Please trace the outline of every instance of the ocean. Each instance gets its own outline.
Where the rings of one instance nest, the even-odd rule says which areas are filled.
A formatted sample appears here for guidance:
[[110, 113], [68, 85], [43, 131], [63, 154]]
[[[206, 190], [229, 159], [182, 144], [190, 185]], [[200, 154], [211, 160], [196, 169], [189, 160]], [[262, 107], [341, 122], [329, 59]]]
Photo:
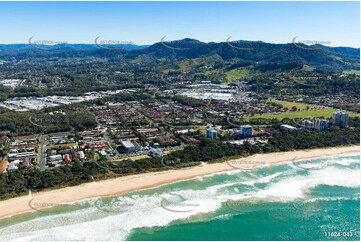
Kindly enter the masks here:
[[239, 170], [214, 174], [141, 191], [133, 192], [120, 196], [82, 201], [41, 211], [18, 215], [0, 220], [0, 240], [149, 240], [343, 240], [360, 241], [360, 155], [348, 155], [325, 157], [298, 162], [292, 162], [250, 170]]

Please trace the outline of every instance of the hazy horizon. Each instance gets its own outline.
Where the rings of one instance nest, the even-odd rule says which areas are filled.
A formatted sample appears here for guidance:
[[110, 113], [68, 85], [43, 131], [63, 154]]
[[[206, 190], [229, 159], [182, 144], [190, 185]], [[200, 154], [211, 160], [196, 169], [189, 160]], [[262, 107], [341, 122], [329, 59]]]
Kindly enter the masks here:
[[[254, 40], [230, 39], [229, 42], [247, 41], [250, 42], [259, 42], [259, 41], [270, 44], [291, 44], [293, 43], [298, 44], [303, 42], [296, 42], [299, 40], [292, 42], [293, 41], [286, 43], [278, 43], [268, 42], [260, 40]], [[207, 42], [200, 40], [186, 37], [182, 39], [170, 40], [163, 39], [164, 44], [165, 43], [169, 42], [180, 41], [186, 39], [191, 39], [202, 42], [207, 44], [210, 43], [226, 43], [228, 38], [223, 41], [215, 42], [217, 41], [211, 41]], [[115, 45], [125, 45], [146, 46], [150, 46], [162, 42], [162, 38], [157, 42], [146, 44], [129, 43], [125, 43], [113, 44]], [[318, 44], [323, 45], [323, 46], [336, 48], [339, 47], [351, 48], [360, 49], [360, 47], [346, 46], [335, 46], [322, 43], [302, 43], [305, 44], [311, 45]], [[79, 43], [73, 42], [75, 43], [65, 43], [53, 44], [56, 45], [96, 45], [101, 44], [96, 42], [90, 43], [85, 43], [77, 42]], [[29, 40], [28, 42], [18, 43], [0, 43], [0, 45], [24, 45], [35, 44], [33, 43], [29, 43]], [[34, 38], [34, 41], [44, 41], [42, 40], [35, 40]], [[100, 45], [108, 45], [104, 43], [103, 43]], [[51, 45], [45, 43], [43, 45]], [[42, 44], [37, 43], [37, 45], [42, 45]], [[309, 41], [313, 41], [311, 40], [306, 40]]]

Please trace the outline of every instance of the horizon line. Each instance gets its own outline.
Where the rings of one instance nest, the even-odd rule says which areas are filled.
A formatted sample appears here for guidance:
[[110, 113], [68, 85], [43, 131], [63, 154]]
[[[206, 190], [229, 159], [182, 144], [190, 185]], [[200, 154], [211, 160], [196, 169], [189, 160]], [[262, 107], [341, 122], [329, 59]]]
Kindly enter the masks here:
[[[261, 40], [246, 40], [242, 39], [236, 40], [228, 40], [232, 37], [230, 36], [224, 41], [217, 42], [213, 41], [205, 42], [197, 39], [186, 37], [181, 39], [162, 41], [166, 36], [160, 39], [160, 41], [149, 44], [137, 44], [133, 41], [109, 40], [103, 40], [110, 42], [120, 42], [118, 43], [102, 43], [100, 44], [95, 41], [100, 36], [94, 39], [94, 42], [88, 43], [80, 42], [76, 42], [60, 41], [62, 43], [51, 44], [31, 43], [30, 41], [33, 37], [29, 38], [28, 42], [8, 43], [0, 43], [0, 45], [31, 45], [47, 46], [70, 45], [91, 45], [100, 46], [98, 45], [107, 46], [125, 45], [136, 46], [150, 46], [161, 43], [169, 43], [176, 42], [184, 40], [192, 40], [197, 41], [201, 43], [207, 44], [214, 43], [218, 44], [223, 43], [249, 42], [262, 42], [266, 44], [282, 45], [293, 44], [301, 44], [309, 46], [319, 45], [332, 48], [336, 48], [340, 47], [349, 48], [360, 49], [360, 46], [358, 47], [342, 45], [338, 45], [336, 46], [331, 43], [327, 44], [327, 41], [309, 40], [303, 40], [300, 42], [294, 42], [297, 36], [290, 42], [281, 43], [269, 42]], [[38, 40], [38, 42], [60, 42], [59, 40]]]

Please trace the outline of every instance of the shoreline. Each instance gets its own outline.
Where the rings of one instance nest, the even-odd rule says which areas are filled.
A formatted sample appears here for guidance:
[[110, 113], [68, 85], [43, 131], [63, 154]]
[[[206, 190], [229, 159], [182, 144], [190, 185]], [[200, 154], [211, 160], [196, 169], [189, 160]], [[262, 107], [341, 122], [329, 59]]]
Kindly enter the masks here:
[[[193, 179], [197, 177], [209, 175], [235, 170], [251, 170], [266, 165], [276, 165], [282, 163], [291, 162], [294, 160], [300, 161], [315, 158], [326, 157], [347, 154], [360, 154], [360, 145], [354, 145], [352, 146], [346, 146], [326, 148], [302, 150], [261, 154], [257, 154], [242, 158], [235, 159], [231, 159], [221, 163], [202, 163], [201, 165], [185, 169], [176, 169], [158, 172], [152, 172], [126, 176], [82, 184], [77, 186], [56, 189], [49, 191], [39, 192], [9, 199], [0, 202], [0, 219], [8, 218], [13, 216], [30, 212], [35, 212], [37, 208], [41, 209], [45, 207], [30, 205], [30, 201], [36, 200], [36, 204], [44, 203], [48, 204], [57, 205], [98, 198], [113, 196], [135, 191], [153, 188], [177, 182]], [[238, 165], [232, 165], [233, 163]]]

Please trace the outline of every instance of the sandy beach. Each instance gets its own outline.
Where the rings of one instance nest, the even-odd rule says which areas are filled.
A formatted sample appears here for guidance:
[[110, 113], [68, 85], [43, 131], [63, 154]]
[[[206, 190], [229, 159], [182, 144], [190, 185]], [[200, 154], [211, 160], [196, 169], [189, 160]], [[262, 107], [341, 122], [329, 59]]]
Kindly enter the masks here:
[[209, 164], [203, 163], [198, 166], [186, 169], [175, 170], [171, 170], [160, 172], [156, 172], [133, 175], [107, 180], [96, 182], [87, 183], [77, 186], [36, 193], [3, 201], [0, 201], [0, 218], [7, 217], [16, 214], [37, 211], [33, 208], [43, 208], [43, 206], [54, 206], [59, 204], [98, 197], [115, 195], [137, 190], [150, 188], [174, 182], [211, 174], [239, 169], [252, 169], [260, 166], [305, 159], [351, 153], [360, 153], [360, 146], [348, 146], [346, 147], [341, 147], [284, 152], [262, 154], [258, 154], [244, 158], [231, 160], [221, 163]]

